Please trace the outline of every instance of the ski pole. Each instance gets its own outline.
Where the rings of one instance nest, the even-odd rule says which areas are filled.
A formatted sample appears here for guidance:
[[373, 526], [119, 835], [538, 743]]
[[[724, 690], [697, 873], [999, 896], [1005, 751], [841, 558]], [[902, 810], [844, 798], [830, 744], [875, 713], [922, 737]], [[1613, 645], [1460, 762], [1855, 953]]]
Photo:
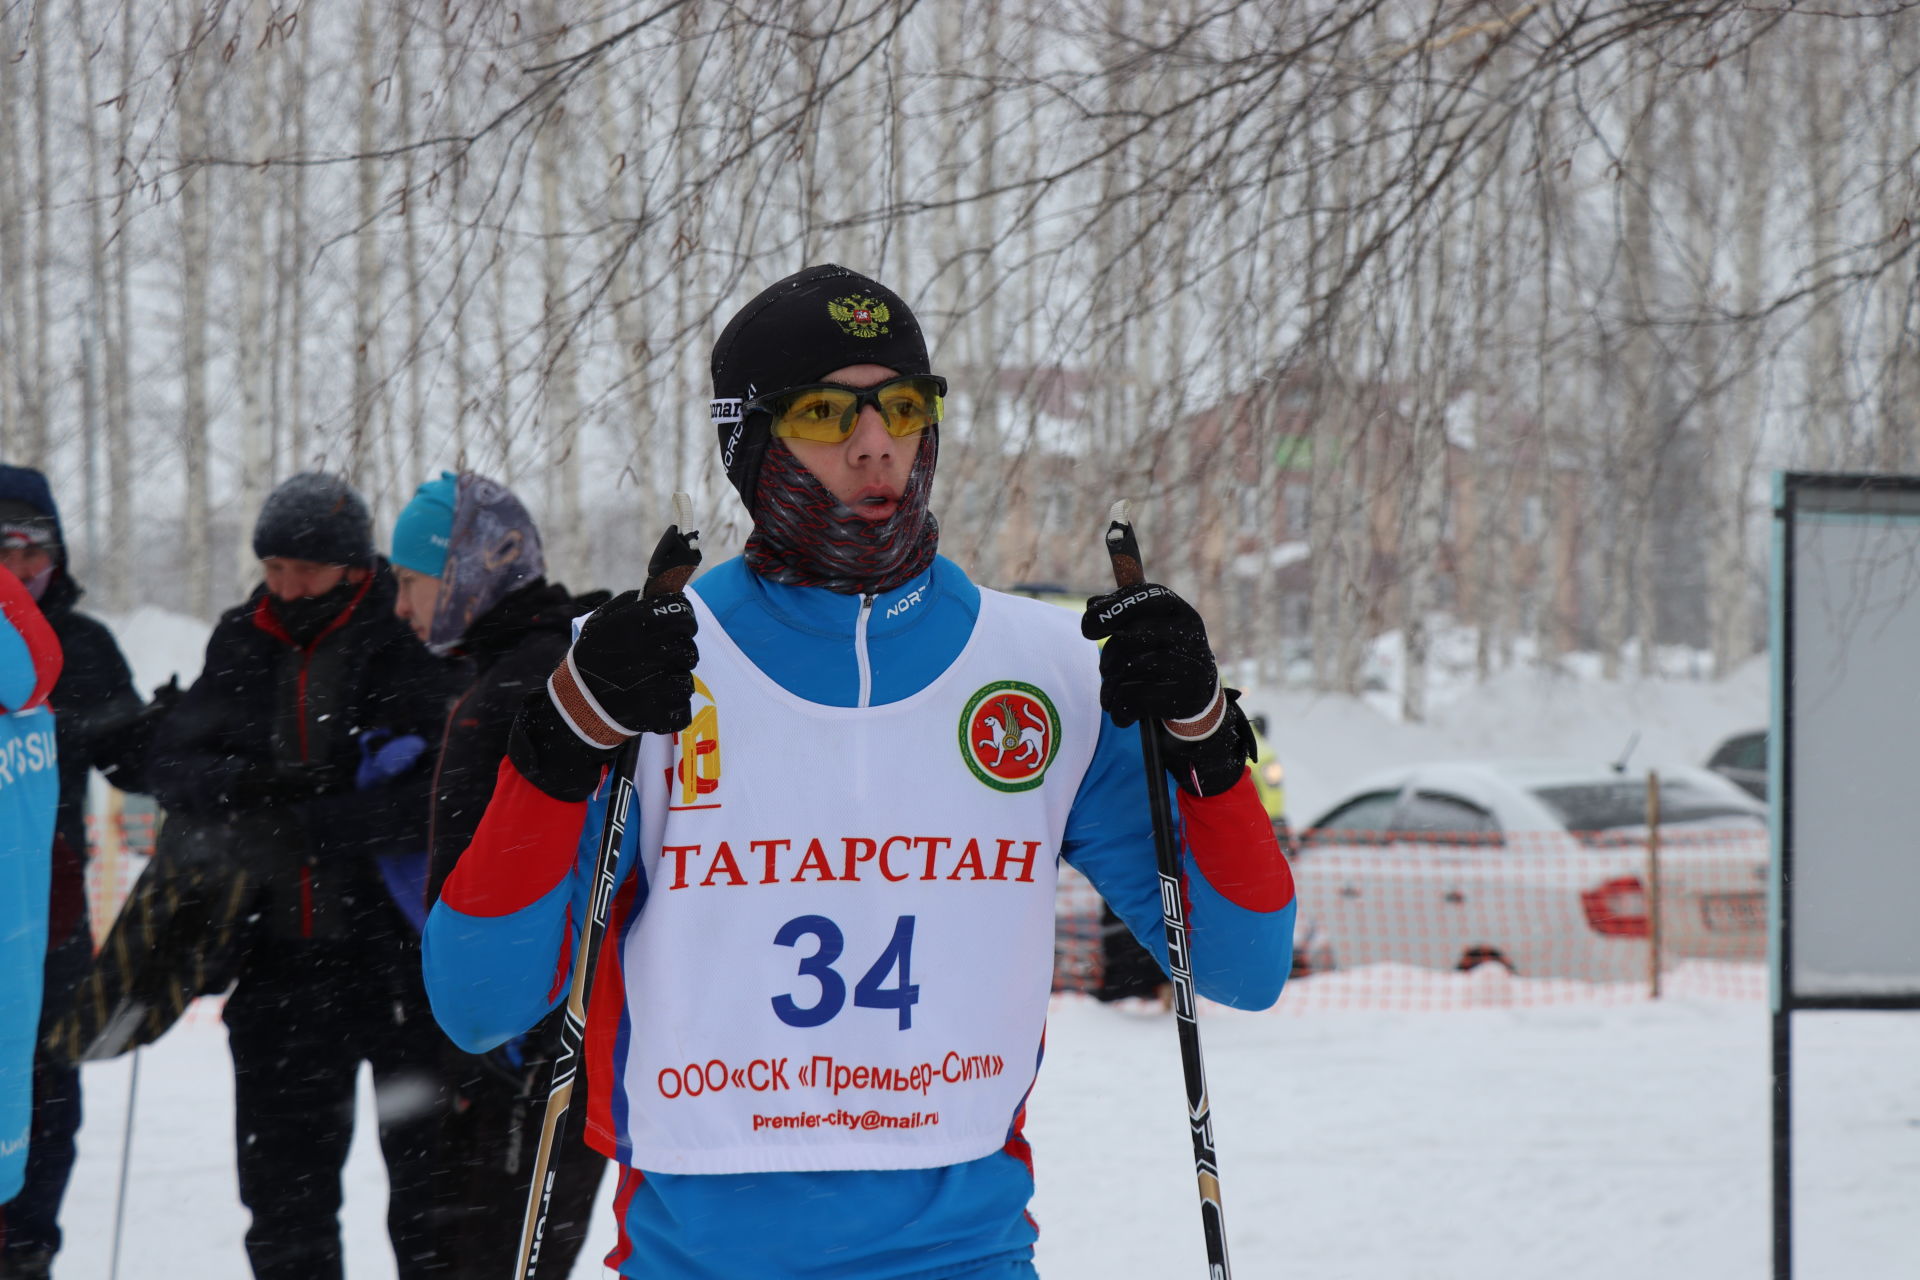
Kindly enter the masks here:
[[[589, 982], [605, 932], [619, 852], [631, 812], [639, 739], [637, 735], [619, 750], [611, 776], [612, 790], [595, 860], [589, 909], [582, 923], [574, 953], [574, 967], [561, 1032], [561, 1048], [553, 1064], [513, 1280], [530, 1280], [537, 1272], [541, 1244], [549, 1216], [556, 1172], [552, 1164], [558, 1139], [568, 1111], [582, 1055]], [[643, 598], [682, 590], [700, 561], [699, 534], [692, 527], [692, 499], [685, 493], [673, 494], [675, 522], [662, 537], [649, 562]]]
[[[1230, 1274], [1224, 1225], [1224, 1214], [1198, 1028], [1181, 881], [1181, 864], [1157, 732], [1151, 717], [1142, 719], [1139, 726], [1147, 781], [1175, 1011], [1186, 1091], [1210, 1280], [1228, 1280]], [[1126, 589], [1145, 582], [1145, 574], [1130, 517], [1130, 504], [1125, 499], [1114, 503], [1105, 540], [1117, 588]]]
[[111, 1241], [109, 1280], [118, 1280], [119, 1266], [130, 1165], [130, 1159], [141, 1057], [141, 1051], [136, 1047], [131, 1056], [131, 1062], [122, 1147]]

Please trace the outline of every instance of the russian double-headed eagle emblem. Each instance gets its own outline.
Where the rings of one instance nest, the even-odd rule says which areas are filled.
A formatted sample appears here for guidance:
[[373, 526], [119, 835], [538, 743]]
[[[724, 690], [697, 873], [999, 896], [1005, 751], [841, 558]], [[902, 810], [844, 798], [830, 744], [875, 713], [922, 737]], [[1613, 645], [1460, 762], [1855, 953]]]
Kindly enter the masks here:
[[886, 326], [890, 320], [890, 309], [885, 303], [873, 298], [855, 295], [829, 301], [827, 305], [830, 317], [848, 333], [863, 338], [872, 338], [887, 332]]

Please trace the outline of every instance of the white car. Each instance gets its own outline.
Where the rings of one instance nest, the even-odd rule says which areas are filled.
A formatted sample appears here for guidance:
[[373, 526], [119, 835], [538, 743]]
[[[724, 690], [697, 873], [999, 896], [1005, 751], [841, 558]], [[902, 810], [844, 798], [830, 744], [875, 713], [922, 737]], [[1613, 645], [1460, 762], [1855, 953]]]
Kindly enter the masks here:
[[[1496, 962], [1521, 975], [1620, 981], [1647, 975], [1654, 920], [1650, 913], [1646, 778], [1580, 762], [1528, 761], [1416, 765], [1365, 779], [1300, 836], [1293, 863], [1301, 914], [1296, 973], [1385, 962], [1455, 970]], [[1764, 959], [1769, 845], [1765, 806], [1716, 774], [1688, 768], [1660, 772], [1659, 932], [1662, 958]]]

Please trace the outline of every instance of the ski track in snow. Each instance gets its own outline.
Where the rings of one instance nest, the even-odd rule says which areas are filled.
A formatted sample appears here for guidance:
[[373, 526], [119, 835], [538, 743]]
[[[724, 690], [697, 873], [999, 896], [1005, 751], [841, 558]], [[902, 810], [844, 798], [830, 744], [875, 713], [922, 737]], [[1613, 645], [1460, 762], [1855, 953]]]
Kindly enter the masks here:
[[[1201, 1019], [1235, 1275], [1247, 1280], [1298, 1275], [1320, 1280], [1620, 1280], [1749, 1280], [1769, 1274], [1769, 1017], [1762, 1004], [1697, 1001], [1411, 1013], [1242, 1014], [1208, 1006]], [[1044, 1280], [1200, 1276], [1204, 1263], [1176, 1039], [1169, 1018], [1057, 997], [1028, 1126], [1038, 1173], [1039, 1267]], [[1908, 1280], [1920, 1274], [1914, 1207], [1920, 1194], [1920, 1018], [1897, 1013], [1796, 1014], [1798, 1273], [1813, 1280]], [[231, 1072], [223, 1029], [206, 1003], [144, 1055], [120, 1271], [129, 1280], [244, 1280], [245, 1211], [237, 1204], [232, 1161]], [[56, 1273], [64, 1280], [106, 1277], [128, 1076], [127, 1059], [85, 1068], [87, 1121], [64, 1220], [69, 1242]], [[343, 1228], [351, 1280], [385, 1280], [395, 1272], [384, 1238], [385, 1183], [369, 1123], [371, 1094], [363, 1076], [360, 1122], [348, 1163]], [[613, 1245], [609, 1178], [578, 1276], [609, 1274], [595, 1264]]]

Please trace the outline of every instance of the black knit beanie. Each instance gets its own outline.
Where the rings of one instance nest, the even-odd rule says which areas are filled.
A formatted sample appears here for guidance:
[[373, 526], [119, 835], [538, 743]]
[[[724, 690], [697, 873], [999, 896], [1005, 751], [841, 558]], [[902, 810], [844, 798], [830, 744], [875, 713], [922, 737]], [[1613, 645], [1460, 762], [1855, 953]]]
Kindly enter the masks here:
[[817, 381], [833, 370], [856, 364], [877, 364], [903, 375], [931, 373], [924, 336], [911, 310], [897, 294], [873, 279], [832, 263], [811, 267], [771, 285], [747, 303], [729, 322], [714, 345], [711, 363], [713, 383], [712, 419], [727, 475], [751, 510], [761, 462], [770, 440], [766, 414], [742, 415], [741, 405], [754, 397]]
[[255, 555], [262, 560], [277, 557], [353, 567], [369, 567], [375, 562], [371, 515], [363, 499], [344, 478], [321, 472], [307, 472], [294, 475], [275, 488], [264, 503], [253, 532], [252, 544]]

